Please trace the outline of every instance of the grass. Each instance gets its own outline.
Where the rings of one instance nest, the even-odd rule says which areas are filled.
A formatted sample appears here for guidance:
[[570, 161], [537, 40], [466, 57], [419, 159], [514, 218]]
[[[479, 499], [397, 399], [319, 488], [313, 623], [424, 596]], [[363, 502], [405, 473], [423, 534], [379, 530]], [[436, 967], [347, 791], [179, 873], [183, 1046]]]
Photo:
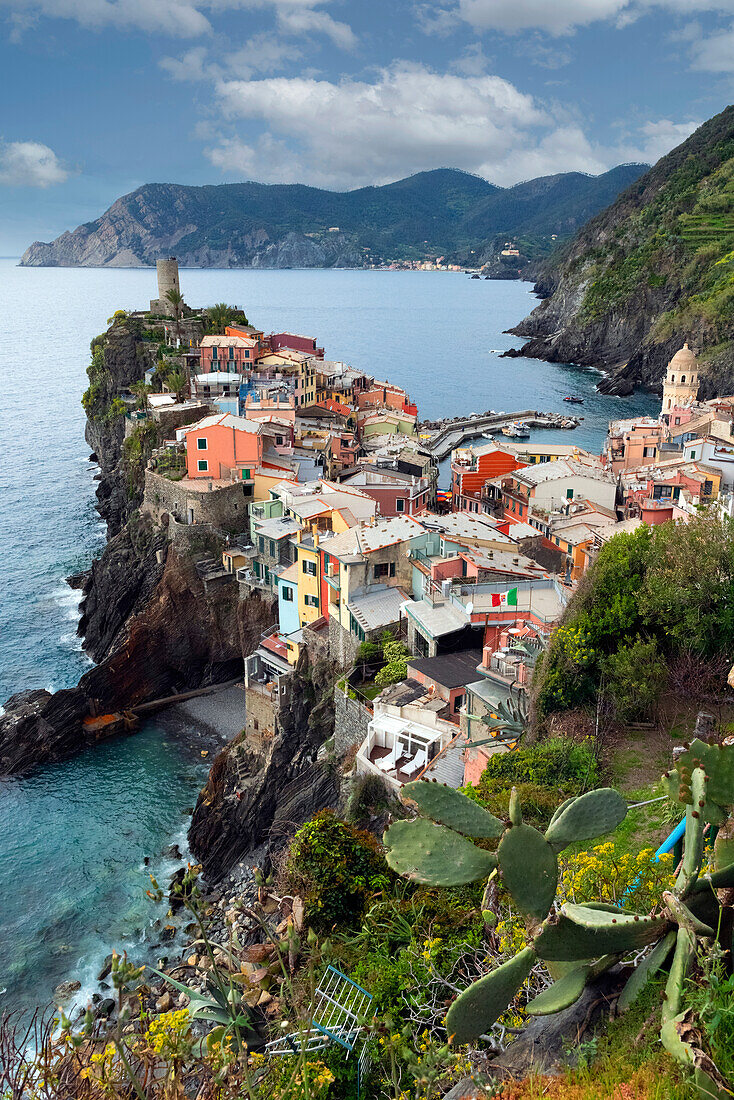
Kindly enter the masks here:
[[609, 1022], [604, 1031], [599, 1031], [594, 1040], [575, 1045], [580, 1050], [579, 1066], [558, 1076], [534, 1076], [517, 1083], [506, 1085], [492, 1095], [498, 1100], [621, 1100], [695, 1100], [697, 1093], [683, 1071], [664, 1051], [659, 1040], [659, 1006], [662, 981], [651, 983], [627, 1014]]

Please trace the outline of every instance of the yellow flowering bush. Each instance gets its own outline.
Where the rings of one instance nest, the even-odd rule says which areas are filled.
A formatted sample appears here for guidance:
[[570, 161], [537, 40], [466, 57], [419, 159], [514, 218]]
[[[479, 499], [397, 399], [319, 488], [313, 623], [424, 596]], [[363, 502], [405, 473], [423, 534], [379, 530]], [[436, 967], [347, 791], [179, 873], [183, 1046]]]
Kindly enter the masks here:
[[608, 841], [587, 851], [565, 856], [560, 860], [558, 903], [571, 902], [578, 903], [595, 901], [624, 904], [627, 908], [645, 912], [660, 905], [663, 892], [673, 886], [673, 855], [668, 853], [655, 862], [653, 848], [645, 848], [636, 853], [620, 850], [614, 841]]
[[182, 1009], [164, 1013], [152, 1020], [145, 1033], [145, 1038], [152, 1052], [167, 1060], [175, 1060], [185, 1058], [190, 1054], [192, 1041], [190, 1026], [190, 1017], [188, 1009]]

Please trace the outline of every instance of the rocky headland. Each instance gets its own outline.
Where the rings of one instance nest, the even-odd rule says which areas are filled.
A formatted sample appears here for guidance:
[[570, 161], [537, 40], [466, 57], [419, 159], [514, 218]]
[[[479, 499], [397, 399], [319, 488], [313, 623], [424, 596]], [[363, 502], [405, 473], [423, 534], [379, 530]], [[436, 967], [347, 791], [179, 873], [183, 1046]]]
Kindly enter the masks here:
[[594, 367], [605, 372], [598, 388], [605, 393], [627, 395], [638, 385], [658, 392], [668, 361], [685, 340], [696, 349], [703, 368], [699, 398], [731, 393], [734, 388], [734, 350], [730, 303], [734, 241], [734, 225], [730, 212], [734, 107], [730, 107], [710, 120], [630, 186], [609, 207], [593, 218], [542, 267], [535, 289], [544, 300], [512, 332], [525, 340], [522, 347], [508, 354]]

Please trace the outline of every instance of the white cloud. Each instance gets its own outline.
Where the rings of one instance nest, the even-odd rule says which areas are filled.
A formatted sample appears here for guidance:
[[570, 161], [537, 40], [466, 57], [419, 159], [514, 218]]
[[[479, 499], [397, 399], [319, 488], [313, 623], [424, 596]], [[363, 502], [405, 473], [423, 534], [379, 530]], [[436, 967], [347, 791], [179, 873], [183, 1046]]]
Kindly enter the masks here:
[[[346, 188], [392, 180], [420, 170], [449, 166], [471, 170], [503, 186], [535, 176], [571, 170], [598, 173], [624, 161], [653, 161], [685, 138], [698, 123], [667, 120], [645, 122], [607, 146], [590, 140], [579, 122], [519, 91], [513, 84], [497, 76], [434, 72], [424, 66], [399, 62], [381, 71], [373, 82], [347, 78], [338, 83], [302, 77], [219, 81], [214, 88], [222, 117], [232, 123], [233, 131], [214, 143], [208, 134], [207, 157], [226, 175], [276, 182], [302, 181], [321, 186]], [[266, 130], [255, 140], [236, 133], [240, 120]]]
[[207, 18], [198, 8], [193, 0], [87, 0], [0, 0], [0, 5], [13, 10], [17, 14], [33, 17], [42, 15], [53, 18], [72, 19], [84, 27], [97, 30], [109, 27], [124, 29], [136, 28], [146, 32], [165, 33], [175, 37], [195, 37], [210, 32], [211, 26]]
[[189, 81], [198, 81], [206, 78], [205, 62], [207, 57], [207, 51], [205, 47], [194, 47], [183, 54], [180, 58], [166, 57], [160, 59], [159, 66], [175, 80], [180, 82]]
[[725, 30], [702, 38], [694, 43], [691, 50], [691, 68], [698, 70], [719, 73], [729, 73], [734, 72], [734, 25]]
[[433, 4], [425, 2], [418, 11], [418, 23], [428, 32], [440, 32], [452, 19], [459, 18], [480, 32], [492, 30], [513, 34], [533, 29], [542, 30], [554, 36], [570, 34], [577, 28], [601, 21], [612, 22], [618, 27], [626, 26], [653, 9], [662, 9], [677, 15], [689, 15], [694, 12], [734, 13], [734, 0], [456, 0], [456, 6], [447, 8], [444, 0], [434, 0]]
[[32, 187], [44, 188], [65, 182], [71, 174], [49, 147], [37, 141], [0, 143], [0, 184], [11, 186]]
[[300, 7], [283, 7], [278, 10], [278, 26], [287, 33], [299, 36], [304, 34], [317, 33], [323, 34], [331, 40], [335, 46], [345, 50], [353, 50], [357, 40], [353, 30], [345, 23], [334, 20], [328, 13], [307, 8]]
[[325, 34], [337, 47], [351, 49], [356, 38], [347, 24], [333, 19], [328, 13], [314, 10], [325, 0], [0, 0], [0, 9], [7, 9], [13, 25], [12, 35], [17, 40], [29, 24], [40, 16], [73, 20], [83, 27], [98, 30], [107, 27], [134, 29], [181, 38], [196, 38], [212, 33], [211, 16], [238, 9], [269, 9], [274, 11], [282, 32], [298, 34], [316, 33]]
[[304, 162], [320, 176], [346, 184], [392, 178], [402, 173], [443, 164], [467, 168], [475, 167], [478, 157], [505, 157], [508, 147], [517, 148], [529, 128], [543, 124], [546, 117], [530, 97], [497, 76], [464, 77], [451, 74], [437, 74], [420, 65], [398, 63], [382, 71], [375, 84], [347, 78], [338, 84], [316, 79], [281, 78], [247, 81], [220, 81], [215, 89], [227, 118], [264, 121], [277, 137], [290, 137], [303, 147]]

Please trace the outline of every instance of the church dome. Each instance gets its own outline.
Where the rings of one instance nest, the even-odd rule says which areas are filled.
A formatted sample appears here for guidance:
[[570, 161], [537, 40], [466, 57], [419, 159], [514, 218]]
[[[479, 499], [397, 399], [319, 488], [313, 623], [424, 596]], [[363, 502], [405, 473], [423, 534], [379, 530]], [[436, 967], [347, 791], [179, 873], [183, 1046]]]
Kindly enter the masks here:
[[686, 342], [681, 349], [676, 352], [668, 364], [668, 369], [675, 369], [680, 370], [697, 368], [697, 360], [695, 355]]

